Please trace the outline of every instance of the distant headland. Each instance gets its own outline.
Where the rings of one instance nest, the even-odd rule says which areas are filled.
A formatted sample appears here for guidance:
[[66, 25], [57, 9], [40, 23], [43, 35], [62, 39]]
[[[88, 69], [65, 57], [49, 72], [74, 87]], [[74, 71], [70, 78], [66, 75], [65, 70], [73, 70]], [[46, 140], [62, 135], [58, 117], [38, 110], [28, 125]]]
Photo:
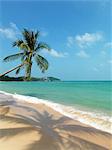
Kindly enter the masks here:
[[[53, 77], [42, 77], [40, 78], [32, 77], [30, 81], [40, 81], [47, 82], [45, 81], [49, 82], [58, 81], [62, 81], [60, 79]], [[0, 76], [0, 81], [24, 81], [24, 77], [23, 76], [19, 77], [12, 77], [6, 76], [2, 76], [1, 78]]]

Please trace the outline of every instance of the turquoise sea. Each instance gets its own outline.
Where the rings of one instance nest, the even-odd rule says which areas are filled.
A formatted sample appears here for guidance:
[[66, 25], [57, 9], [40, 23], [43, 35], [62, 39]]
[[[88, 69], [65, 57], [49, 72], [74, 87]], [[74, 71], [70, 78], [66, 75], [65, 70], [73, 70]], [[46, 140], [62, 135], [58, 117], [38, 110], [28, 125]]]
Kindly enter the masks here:
[[[106, 131], [108, 131], [110, 126], [111, 119], [112, 101], [112, 92], [111, 94], [112, 88], [112, 82], [110, 81], [69, 81], [63, 82], [65, 81], [61, 82], [0, 82], [0, 91], [4, 91], [9, 93], [22, 95], [26, 96], [30, 96], [31, 97], [26, 97], [27, 99], [30, 98], [30, 100], [36, 97], [35, 101], [40, 99], [58, 111], [62, 112], [66, 115], [70, 116], [73, 118], [91, 125], [97, 127], [95, 128], [100, 128]], [[80, 115], [80, 119], [78, 118]]]

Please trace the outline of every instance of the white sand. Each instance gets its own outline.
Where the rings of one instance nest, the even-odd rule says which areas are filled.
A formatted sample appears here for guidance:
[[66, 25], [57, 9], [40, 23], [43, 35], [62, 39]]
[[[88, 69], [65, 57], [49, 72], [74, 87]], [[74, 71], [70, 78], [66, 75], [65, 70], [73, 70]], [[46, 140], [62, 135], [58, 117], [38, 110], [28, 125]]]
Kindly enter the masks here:
[[18, 101], [11, 96], [7, 96], [3, 94], [0, 94], [0, 150], [107, 150], [112, 149], [112, 144], [111, 146], [112, 139], [112, 135], [108, 133], [98, 130], [94, 128], [81, 123], [75, 120], [73, 120], [63, 115], [49, 107], [44, 104], [37, 104], [19, 101]]

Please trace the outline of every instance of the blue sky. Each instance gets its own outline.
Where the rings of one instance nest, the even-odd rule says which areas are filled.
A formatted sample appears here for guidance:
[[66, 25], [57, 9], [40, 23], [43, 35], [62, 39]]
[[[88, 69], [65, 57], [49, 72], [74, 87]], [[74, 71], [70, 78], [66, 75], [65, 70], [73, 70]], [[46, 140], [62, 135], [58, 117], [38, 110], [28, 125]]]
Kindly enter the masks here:
[[[4, 72], [11, 68], [20, 63], [20, 61], [18, 60], [14, 62], [5, 63], [4, 64], [2, 60], [5, 56], [19, 52], [18, 48], [12, 48], [11, 44], [13, 41], [21, 36], [20, 34], [23, 28], [27, 27], [26, 28], [35, 30], [37, 29], [41, 31], [41, 36], [39, 40], [43, 41], [48, 43], [52, 49], [50, 53], [42, 52], [42, 53], [48, 60], [50, 64], [48, 71], [47, 71], [43, 75], [34, 63], [33, 65], [32, 76], [40, 77], [41, 76], [54, 76], [59, 78], [63, 80], [110, 80], [111, 78], [112, 60], [111, 56], [112, 44], [111, 37], [112, 33], [111, 28], [111, 15], [110, 11], [111, 7], [111, 0], [96, 0], [88, 1], [90, 0], [78, 1], [30, 1], [12, 1], [0, 1], [0, 73]], [[11, 77], [15, 73], [10, 73]], [[24, 74], [23, 70], [20, 75]]]

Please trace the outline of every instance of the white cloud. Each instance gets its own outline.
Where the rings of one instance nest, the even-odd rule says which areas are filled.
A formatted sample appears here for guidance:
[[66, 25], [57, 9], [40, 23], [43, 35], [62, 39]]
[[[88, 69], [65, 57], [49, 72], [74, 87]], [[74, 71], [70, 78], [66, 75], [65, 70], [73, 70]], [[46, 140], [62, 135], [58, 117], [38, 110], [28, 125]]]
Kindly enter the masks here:
[[60, 52], [55, 51], [57, 50], [51, 49], [51, 51], [43, 51], [43, 53], [47, 53], [54, 57], [61, 58], [69, 56], [68, 55], [68, 53], [66, 52], [62, 52], [64, 53]]
[[77, 35], [75, 38], [75, 40], [79, 47], [84, 48], [82, 47], [87, 47], [95, 43], [96, 42], [101, 41], [103, 39], [102, 34], [98, 33], [86, 33], [82, 35]]
[[13, 39], [12, 40], [16, 39], [17, 35], [20, 34], [19, 31], [18, 27], [16, 26], [17, 25], [11, 22], [9, 27], [5, 28], [6, 27], [2, 28], [4, 27], [0, 27], [0, 35], [4, 36], [9, 39]]
[[108, 51], [112, 50], [112, 42], [106, 42], [104, 45], [103, 50], [101, 50], [101, 55], [106, 55]]
[[51, 55], [55, 57], [64, 57], [68, 56], [68, 53], [67, 52], [61, 53], [63, 52], [57, 52], [56, 50], [52, 49], [51, 48], [50, 55]]
[[101, 33], [86, 33], [82, 35], [77, 35], [73, 37], [74, 36], [71, 36], [67, 37], [67, 46], [70, 47], [76, 44], [81, 48], [84, 48], [90, 46], [96, 42], [100, 41], [104, 38], [103, 37]]
[[105, 44], [105, 48], [112, 48], [112, 42], [108, 42]]
[[16, 24], [12, 22], [11, 21], [10, 25], [12, 28], [16, 30], [16, 32], [19, 31], [19, 30]]
[[89, 58], [90, 56], [83, 50], [82, 50], [76, 54], [78, 57], [85, 58]]
[[75, 41], [73, 37], [72, 36], [68, 36], [70, 37], [67, 37], [67, 46], [70, 47], [74, 44]]

